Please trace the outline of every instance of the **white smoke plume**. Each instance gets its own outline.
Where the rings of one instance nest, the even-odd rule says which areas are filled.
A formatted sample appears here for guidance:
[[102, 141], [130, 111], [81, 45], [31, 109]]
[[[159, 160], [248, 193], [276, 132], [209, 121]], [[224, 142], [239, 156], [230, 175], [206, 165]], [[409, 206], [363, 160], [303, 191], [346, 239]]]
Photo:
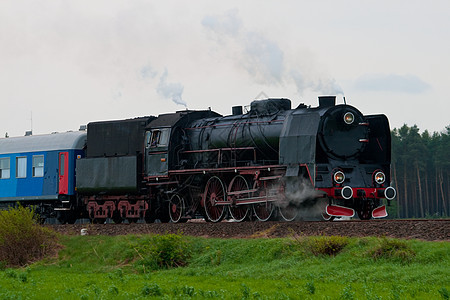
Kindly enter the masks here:
[[277, 44], [267, 39], [260, 34], [253, 32], [248, 32], [244, 41], [244, 66], [249, 74], [255, 77], [257, 81], [265, 84], [273, 82], [278, 83], [283, 83], [284, 63], [284, 54]]
[[[239, 16], [237, 8], [228, 11], [221, 15], [208, 15], [203, 18], [202, 24], [211, 38], [219, 43], [221, 47], [233, 53], [232, 57], [238, 67], [243, 67], [253, 78], [257, 83], [282, 85], [290, 82], [295, 84], [300, 95], [307, 89], [324, 94], [330, 95], [343, 94], [342, 90], [333, 78], [323, 75], [314, 74], [314, 70], [304, 71], [299, 64], [293, 63], [298, 57], [290, 59], [278, 45], [275, 41], [269, 39], [261, 33], [245, 29], [243, 22]], [[303, 58], [304, 61], [308, 60], [308, 58]]]
[[295, 84], [297, 88], [297, 92], [301, 95], [305, 90], [309, 89], [316, 92], [320, 93], [324, 95], [344, 95], [343, 89], [339, 86], [334, 78], [324, 77], [326, 76], [319, 77], [315, 79], [311, 78], [314, 76], [307, 76], [298, 70], [298, 69], [290, 71], [290, 75]]
[[187, 103], [182, 99], [182, 95], [184, 88], [184, 86], [180, 83], [171, 83], [167, 82], [168, 72], [166, 68], [161, 76], [159, 83], [157, 87], [157, 93], [165, 98], [170, 99], [175, 103], [187, 107]]
[[248, 73], [255, 78], [257, 82], [265, 84], [272, 83], [281, 83], [283, 79], [284, 58], [284, 54], [277, 44], [267, 39], [261, 34], [256, 32], [245, 30], [243, 23], [239, 16], [237, 9], [232, 9], [221, 15], [212, 15], [204, 17], [201, 24], [209, 31], [211, 38], [219, 42], [222, 47], [230, 47], [230, 49], [237, 49], [237, 55], [233, 55], [233, 59], [237, 59], [236, 64], [245, 68]]
[[325, 212], [326, 205], [328, 200], [324, 198], [317, 198], [314, 202], [307, 206], [302, 206], [301, 208], [297, 208], [297, 215], [296, 219], [299, 220], [324, 220], [324, 216], [323, 215]]
[[149, 64], [145, 65], [140, 69], [140, 75], [142, 79], [145, 79], [149, 78], [151, 79], [157, 76], [157, 71]]
[[320, 196], [321, 192], [318, 191], [313, 188], [309, 180], [303, 177], [295, 177], [293, 178], [287, 178], [284, 182], [284, 195], [287, 199], [289, 205], [293, 205], [297, 207], [305, 203], [305, 201], [314, 199]]
[[202, 25], [206, 28], [210, 29], [211, 31], [215, 33], [211, 38], [217, 38], [222, 41], [222, 37], [238, 37], [239, 33], [242, 28], [242, 20], [239, 18], [237, 9], [232, 9], [221, 15], [213, 15], [205, 16], [202, 20]]
[[344, 93], [341, 87], [337, 83], [335, 79], [334, 78], [330, 78], [322, 77], [324, 78], [320, 78], [316, 81], [316, 85], [313, 90], [323, 93], [325, 95], [344, 95]]
[[284, 194], [280, 196], [280, 201], [275, 202], [276, 205], [282, 208], [286, 208], [290, 210], [295, 210], [297, 214], [296, 220], [322, 220], [322, 213], [325, 212], [326, 200], [320, 196], [322, 196], [322, 192], [314, 189], [309, 180], [303, 177], [297, 177], [293, 178], [288, 178], [282, 183], [285, 187], [276, 189], [280, 190], [284, 190]]

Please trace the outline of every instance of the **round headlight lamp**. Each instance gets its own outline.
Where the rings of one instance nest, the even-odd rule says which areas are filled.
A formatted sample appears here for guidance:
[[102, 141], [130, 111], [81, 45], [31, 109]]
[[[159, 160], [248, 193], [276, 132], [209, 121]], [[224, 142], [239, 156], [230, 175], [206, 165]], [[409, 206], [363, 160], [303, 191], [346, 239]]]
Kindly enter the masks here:
[[383, 184], [385, 181], [385, 174], [382, 172], [377, 172], [374, 177], [375, 182], [378, 184]]
[[355, 119], [354, 115], [352, 114], [354, 113], [348, 112], [344, 114], [344, 122], [349, 125], [353, 123]]
[[339, 184], [343, 183], [345, 179], [345, 174], [341, 171], [337, 171], [338, 172], [334, 173], [334, 176], [333, 177], [335, 182]]

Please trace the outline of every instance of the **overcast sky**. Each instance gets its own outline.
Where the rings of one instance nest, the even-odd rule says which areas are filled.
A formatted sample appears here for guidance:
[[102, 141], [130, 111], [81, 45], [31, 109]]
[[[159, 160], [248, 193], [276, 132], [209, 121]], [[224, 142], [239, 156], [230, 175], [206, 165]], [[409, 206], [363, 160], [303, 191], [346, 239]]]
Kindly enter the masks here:
[[91, 121], [121, 119], [172, 112], [185, 109], [211, 109], [225, 115], [230, 114], [233, 105], [246, 105], [259, 96], [291, 98], [294, 107], [301, 103], [317, 106], [317, 95], [337, 94], [340, 104], [344, 94], [348, 103], [354, 105], [365, 114], [387, 114], [392, 128], [416, 124], [421, 130], [442, 131], [450, 122], [450, 1], [357, 0], [351, 1], [241, 1], [179, 1], [107, 0], [101, 1], [59, 0], [1, 0], [0, 5], [0, 135], [19, 136], [32, 127], [34, 134], [75, 130]]

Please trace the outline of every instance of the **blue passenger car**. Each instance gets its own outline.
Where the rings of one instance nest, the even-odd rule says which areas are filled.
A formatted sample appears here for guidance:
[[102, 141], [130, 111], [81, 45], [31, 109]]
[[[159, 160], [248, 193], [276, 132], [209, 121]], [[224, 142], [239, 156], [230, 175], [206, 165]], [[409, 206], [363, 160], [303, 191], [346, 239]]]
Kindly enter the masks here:
[[86, 142], [86, 132], [80, 131], [20, 137], [0, 138], [0, 206], [5, 207], [20, 202], [25, 205], [37, 203], [46, 203], [48, 211], [70, 205], [70, 200], [75, 194], [75, 169], [76, 159], [84, 156], [84, 150]]

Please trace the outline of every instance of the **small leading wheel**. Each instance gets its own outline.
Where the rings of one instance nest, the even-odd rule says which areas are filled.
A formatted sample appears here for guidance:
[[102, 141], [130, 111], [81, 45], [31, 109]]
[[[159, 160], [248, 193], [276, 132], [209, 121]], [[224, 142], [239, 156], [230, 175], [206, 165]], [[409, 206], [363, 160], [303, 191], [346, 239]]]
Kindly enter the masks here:
[[226, 192], [222, 181], [216, 176], [212, 176], [208, 181], [206, 185], [205, 190], [203, 197], [204, 208], [207, 217], [209, 221], [214, 222], [218, 222], [222, 220], [224, 216], [225, 208], [224, 202], [226, 201]]
[[328, 215], [326, 212], [323, 212], [322, 215], [323, 220], [328, 221], [333, 221], [335, 218], [335, 216]]
[[185, 203], [183, 198], [178, 194], [173, 194], [169, 201], [169, 212], [170, 220], [174, 223], [179, 223], [181, 219], [185, 212]]
[[[238, 222], [242, 221], [247, 217], [249, 210], [249, 205], [237, 205], [237, 203], [232, 203], [229, 207], [229, 211], [232, 218]], [[249, 189], [248, 183], [244, 177], [240, 175], [236, 175], [231, 181], [229, 187], [229, 192], [233, 192], [244, 191]], [[241, 198], [248, 198], [250, 193], [244, 193], [236, 195], [235, 199], [237, 200]]]
[[315, 217], [317, 220], [332, 221], [336, 218], [335, 217], [328, 214], [327, 215], [326, 208], [328, 205], [333, 203], [331, 199], [327, 198], [318, 198], [316, 202], [316, 211], [317, 215], [314, 214], [313, 217]]
[[[253, 211], [256, 217], [259, 221], [268, 221], [271, 217], [273, 213], [274, 209], [274, 207], [273, 202], [266, 201], [266, 202], [257, 203], [253, 204]], [[257, 192], [259, 197], [267, 195], [266, 194], [266, 189], [262, 189], [264, 190]], [[254, 189], [257, 188], [257, 182], [255, 182], [254, 185]]]
[[358, 211], [358, 215], [361, 220], [367, 220], [371, 219], [371, 212], [366, 210], [360, 210], [362, 211]]
[[373, 204], [372, 203], [368, 201], [364, 201], [361, 208], [357, 210], [358, 215], [361, 220], [367, 220], [371, 219], [372, 212], [373, 208]]

